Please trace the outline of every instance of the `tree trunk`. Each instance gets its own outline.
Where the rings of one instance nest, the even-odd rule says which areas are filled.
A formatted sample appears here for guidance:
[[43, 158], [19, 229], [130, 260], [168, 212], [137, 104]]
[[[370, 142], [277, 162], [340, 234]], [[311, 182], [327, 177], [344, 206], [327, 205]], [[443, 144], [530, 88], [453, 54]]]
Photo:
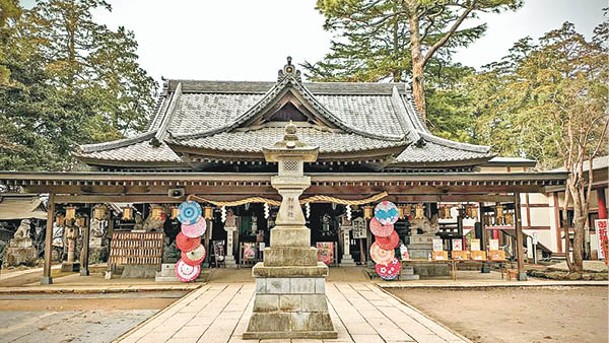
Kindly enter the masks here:
[[411, 16], [409, 20], [410, 38], [410, 48], [412, 63], [412, 80], [413, 96], [416, 107], [423, 121], [426, 122], [426, 111], [424, 89], [424, 59], [422, 55], [419, 22], [418, 16]]

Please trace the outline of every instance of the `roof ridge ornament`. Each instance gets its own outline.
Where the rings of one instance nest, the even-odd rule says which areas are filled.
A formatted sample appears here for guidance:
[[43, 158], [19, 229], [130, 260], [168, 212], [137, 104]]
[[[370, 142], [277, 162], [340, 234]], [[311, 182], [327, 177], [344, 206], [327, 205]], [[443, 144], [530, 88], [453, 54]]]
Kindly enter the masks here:
[[298, 71], [294, 65], [292, 65], [292, 57], [288, 55], [287, 59], [287, 63], [283, 68], [278, 71], [278, 82], [279, 82], [286, 77], [291, 76], [298, 82], [302, 82], [300, 69]]

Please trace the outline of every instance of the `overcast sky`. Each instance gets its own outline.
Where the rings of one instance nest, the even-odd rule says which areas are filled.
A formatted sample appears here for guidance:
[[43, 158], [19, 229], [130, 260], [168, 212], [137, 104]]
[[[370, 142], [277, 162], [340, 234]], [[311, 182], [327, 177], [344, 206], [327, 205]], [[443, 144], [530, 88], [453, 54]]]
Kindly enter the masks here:
[[[157, 80], [162, 76], [169, 78], [217, 80], [274, 80], [278, 69], [284, 65], [286, 56], [291, 55], [296, 63], [319, 61], [328, 51], [332, 35], [322, 30], [323, 18], [314, 8], [315, 0], [225, 0], [221, 1], [185, 0], [110, 0], [113, 12], [96, 11], [95, 19], [112, 27], [122, 25], [134, 31], [138, 42], [141, 65]], [[525, 6], [516, 12], [486, 15], [480, 19], [488, 23], [487, 35], [456, 55], [456, 60], [470, 66], [477, 67], [499, 59], [504, 56], [515, 41], [527, 35], [535, 38], [567, 21], [574, 22], [578, 31], [590, 37], [594, 27], [604, 20], [602, 8], [607, 6], [607, 0], [525, 0]], [[32, 4], [33, 0], [21, 1], [26, 5]]]

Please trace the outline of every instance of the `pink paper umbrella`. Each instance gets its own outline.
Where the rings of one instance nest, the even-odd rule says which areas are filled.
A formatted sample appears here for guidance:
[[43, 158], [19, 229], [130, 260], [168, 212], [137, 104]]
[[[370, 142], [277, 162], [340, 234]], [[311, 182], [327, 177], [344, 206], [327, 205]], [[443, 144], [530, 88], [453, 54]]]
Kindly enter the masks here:
[[394, 229], [391, 234], [387, 237], [381, 237], [375, 236], [375, 241], [379, 246], [382, 249], [386, 250], [390, 250], [394, 249], [398, 246], [399, 242], [399, 237], [396, 231]]
[[201, 217], [199, 217], [197, 221], [192, 224], [184, 224], [186, 223], [181, 224], [181, 230], [183, 234], [187, 237], [192, 238], [197, 238], [201, 236], [205, 233], [206, 228], [206, 224], [205, 220]]
[[184, 250], [181, 254], [182, 259], [186, 264], [193, 265], [199, 265], [202, 263], [206, 256], [206, 251], [204, 246], [203, 245], [199, 245], [198, 247], [193, 250], [188, 252], [184, 252]]
[[387, 264], [391, 262], [394, 258], [395, 254], [394, 255], [394, 250], [387, 250], [381, 249], [379, 245], [376, 242], [371, 245], [370, 250], [370, 254], [371, 258], [375, 263], [380, 264]]
[[201, 245], [200, 237], [192, 238], [190, 238], [186, 236], [181, 232], [180, 231], [176, 237], [176, 244], [177, 248], [183, 252], [188, 252], [193, 250], [199, 246]]
[[378, 275], [384, 280], [392, 280], [396, 279], [399, 275], [401, 268], [400, 262], [395, 258], [388, 264], [376, 264], [375, 269]]
[[175, 270], [177, 278], [183, 282], [190, 282], [195, 280], [199, 275], [202, 268], [198, 265], [193, 266], [186, 264], [183, 260], [179, 260], [175, 266]]
[[378, 237], [386, 237], [390, 236], [393, 231], [394, 233], [394, 226], [390, 224], [391, 225], [383, 225], [380, 221], [373, 217], [370, 221], [370, 229], [373, 234]]

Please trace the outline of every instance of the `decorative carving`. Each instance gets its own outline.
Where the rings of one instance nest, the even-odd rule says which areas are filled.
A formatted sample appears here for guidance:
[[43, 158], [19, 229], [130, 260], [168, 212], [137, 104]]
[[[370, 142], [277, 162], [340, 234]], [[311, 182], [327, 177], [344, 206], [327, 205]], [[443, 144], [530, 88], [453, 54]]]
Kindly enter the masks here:
[[14, 239], [19, 239], [30, 238], [30, 228], [31, 228], [30, 224], [31, 224], [29, 219], [23, 219], [20, 224], [13, 236]]
[[295, 78], [298, 82], [302, 82], [301, 77], [301, 72], [295, 68], [295, 66], [291, 64], [292, 60], [292, 57], [288, 56], [287, 59], [287, 63], [283, 68], [278, 71], [278, 81], [280, 81], [287, 76], [291, 76]]
[[410, 222], [411, 235], [416, 235], [419, 228], [423, 234], [436, 234], [439, 230], [439, 223], [438, 216], [434, 215], [430, 221], [426, 216], [421, 219], [412, 219]]

